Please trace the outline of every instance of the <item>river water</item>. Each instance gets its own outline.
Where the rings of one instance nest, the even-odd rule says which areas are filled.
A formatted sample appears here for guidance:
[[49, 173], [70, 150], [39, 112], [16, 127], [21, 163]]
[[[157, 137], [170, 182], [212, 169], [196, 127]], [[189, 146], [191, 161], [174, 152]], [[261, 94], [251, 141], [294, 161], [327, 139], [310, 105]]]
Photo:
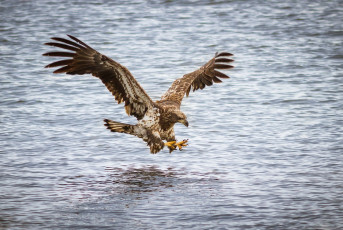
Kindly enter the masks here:
[[[77, 1], [55, 0], [30, 1], [6, 0], [0, 3], [0, 92], [0, 229], [323, 229], [343, 229], [343, 22], [343, 4], [341, 0], [323, 1], [280, 1], [246, 1], [242, 0], [222, 1], [124, 1], [117, 3], [110, 1]], [[222, 83], [193, 93], [183, 101], [182, 109], [188, 116], [190, 126], [176, 125], [176, 135], [179, 140], [189, 138], [189, 146], [183, 151], [170, 154], [165, 150], [155, 155], [150, 154], [147, 146], [139, 139], [128, 135], [111, 133], [103, 125], [104, 118], [131, 123], [136, 123], [134, 118], [126, 116], [122, 105], [118, 105], [99, 80], [90, 76], [53, 75], [51, 69], [42, 68], [53, 60], [40, 54], [53, 50], [43, 45], [51, 37], [72, 34], [127, 67], [153, 99], [157, 100], [176, 78], [194, 70], [211, 58], [217, 50], [235, 53], [235, 69], [227, 72], [231, 77]]]

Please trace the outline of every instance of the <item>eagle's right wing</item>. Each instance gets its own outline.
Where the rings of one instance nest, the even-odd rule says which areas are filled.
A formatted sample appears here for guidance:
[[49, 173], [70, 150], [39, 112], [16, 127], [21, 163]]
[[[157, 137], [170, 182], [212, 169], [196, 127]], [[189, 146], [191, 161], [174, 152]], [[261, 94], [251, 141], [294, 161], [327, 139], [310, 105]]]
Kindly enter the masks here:
[[121, 65], [113, 60], [98, 52], [86, 44], [75, 37], [70, 35], [68, 35], [72, 40], [54, 37], [52, 39], [59, 42], [54, 42], [44, 43], [47, 45], [62, 48], [72, 52], [59, 52], [61, 51], [49, 52], [42, 55], [46, 56], [67, 57], [70, 59], [54, 62], [46, 66], [46, 68], [55, 67], [62, 67], [54, 71], [54, 73], [81, 74], [91, 74], [101, 80], [119, 103], [125, 102], [125, 109], [127, 114], [135, 116], [138, 120], [143, 118], [147, 110], [153, 106], [152, 100], [132, 75], [127, 68]]
[[226, 64], [234, 61], [225, 57], [233, 55], [230, 53], [223, 52], [221, 53], [216, 53], [214, 57], [204, 65], [198, 69], [190, 73], [186, 74], [181, 78], [174, 81], [172, 85], [164, 95], [162, 96], [161, 101], [172, 101], [177, 102], [180, 106], [184, 95], [188, 96], [191, 89], [196, 90], [205, 88], [205, 86], [210, 86], [214, 83], [218, 83], [223, 82], [218, 78], [229, 78], [227, 75], [221, 72], [217, 71], [217, 69], [230, 69], [234, 66]]

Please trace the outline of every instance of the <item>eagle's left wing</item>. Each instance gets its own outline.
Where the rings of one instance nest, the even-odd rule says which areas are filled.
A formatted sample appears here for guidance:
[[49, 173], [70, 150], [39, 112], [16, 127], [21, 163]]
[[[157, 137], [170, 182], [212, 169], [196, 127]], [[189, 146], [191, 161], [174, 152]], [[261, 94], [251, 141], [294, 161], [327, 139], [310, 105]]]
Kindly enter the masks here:
[[118, 63], [97, 51], [75, 37], [70, 35], [67, 35], [73, 40], [69, 40], [62, 38], [54, 37], [53, 40], [58, 42], [54, 42], [44, 43], [47, 45], [64, 49], [73, 52], [58, 51], [45, 53], [44, 56], [66, 57], [70, 59], [54, 62], [46, 66], [47, 68], [54, 67], [61, 67], [53, 72], [55, 73], [80, 74], [91, 74], [101, 80], [119, 103], [125, 102], [125, 109], [128, 115], [134, 115], [139, 120], [143, 118], [147, 110], [153, 107], [153, 103], [151, 99], [129, 71], [127, 68]]
[[218, 78], [230, 78], [225, 74], [216, 70], [217, 69], [230, 69], [234, 66], [226, 64], [234, 61], [225, 57], [234, 55], [233, 54], [225, 52], [220, 53], [216, 53], [214, 57], [208, 62], [200, 68], [190, 73], [186, 74], [181, 78], [174, 81], [172, 85], [165, 94], [161, 98], [162, 101], [167, 100], [175, 101], [180, 105], [183, 98], [186, 93], [187, 98], [188, 97], [190, 90], [193, 89], [193, 91], [205, 88], [206, 85], [209, 86], [213, 84], [213, 82], [218, 83], [223, 82]]

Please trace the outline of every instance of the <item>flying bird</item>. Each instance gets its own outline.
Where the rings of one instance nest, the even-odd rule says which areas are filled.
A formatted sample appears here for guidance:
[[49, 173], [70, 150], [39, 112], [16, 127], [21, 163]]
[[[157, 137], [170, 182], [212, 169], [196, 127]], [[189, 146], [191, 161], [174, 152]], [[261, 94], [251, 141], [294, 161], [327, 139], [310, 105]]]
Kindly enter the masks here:
[[215, 56], [204, 65], [198, 69], [174, 81], [172, 85], [158, 101], [153, 101], [133, 76], [127, 68], [108, 57], [100, 53], [74, 36], [68, 35], [69, 39], [55, 37], [51, 38], [53, 42], [44, 43], [46, 45], [60, 48], [64, 51], [54, 51], [43, 54], [44, 56], [63, 57], [67, 59], [54, 62], [46, 66], [45, 68], [60, 67], [52, 73], [64, 73], [74, 75], [92, 74], [95, 77], [99, 78], [112, 94], [118, 103], [125, 103], [124, 107], [126, 112], [129, 116], [135, 116], [138, 121], [135, 125], [127, 124], [106, 119], [104, 121], [107, 128], [113, 132], [125, 133], [133, 135], [143, 139], [150, 148], [150, 152], [154, 154], [160, 152], [166, 145], [170, 152], [178, 148], [180, 150], [187, 145], [187, 139], [177, 142], [174, 131], [174, 123], [181, 123], [188, 127], [187, 116], [180, 110], [181, 102], [185, 95], [188, 97], [191, 90], [193, 91], [204, 88], [213, 84], [222, 82], [219, 78], [230, 78], [225, 74], [217, 70], [220, 69], [230, 69], [234, 67], [228, 64], [234, 60], [227, 58], [233, 54], [225, 52], [216, 53]]

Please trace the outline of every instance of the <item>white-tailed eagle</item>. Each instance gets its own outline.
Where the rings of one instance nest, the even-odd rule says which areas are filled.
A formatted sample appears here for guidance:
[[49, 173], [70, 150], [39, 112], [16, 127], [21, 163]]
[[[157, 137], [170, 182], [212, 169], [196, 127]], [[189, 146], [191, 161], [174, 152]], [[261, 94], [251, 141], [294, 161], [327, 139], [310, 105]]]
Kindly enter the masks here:
[[[138, 121], [137, 125], [126, 124], [106, 119], [104, 120], [105, 126], [113, 132], [127, 133], [143, 139], [150, 148], [150, 153], [157, 153], [167, 146], [171, 152], [178, 147], [180, 149], [187, 145], [187, 140], [176, 142], [174, 131], [174, 124], [178, 122], [183, 124], [188, 127], [188, 123], [186, 115], [179, 109], [184, 95], [188, 96], [191, 89], [194, 91], [216, 83], [223, 82], [218, 78], [230, 78], [225, 74], [216, 70], [219, 69], [230, 69], [234, 66], [227, 64], [234, 60], [226, 58], [233, 55], [226, 52], [216, 53], [214, 57], [204, 65], [193, 72], [186, 74], [181, 78], [175, 80], [171, 86], [159, 101], [153, 101], [136, 80], [127, 68], [108, 57], [100, 53], [75, 37], [68, 34], [69, 39], [55, 37], [51, 38], [54, 42], [45, 43], [45, 45], [61, 48], [67, 51], [54, 51], [43, 54], [44, 56], [65, 57], [68, 59], [54, 62], [46, 66], [46, 68], [55, 67], [61, 67], [52, 73], [81, 74], [91, 74], [101, 80], [113, 95], [118, 103], [125, 102], [125, 110], [128, 115], [132, 115], [136, 117]], [[162, 142], [166, 139], [166, 143]]]

